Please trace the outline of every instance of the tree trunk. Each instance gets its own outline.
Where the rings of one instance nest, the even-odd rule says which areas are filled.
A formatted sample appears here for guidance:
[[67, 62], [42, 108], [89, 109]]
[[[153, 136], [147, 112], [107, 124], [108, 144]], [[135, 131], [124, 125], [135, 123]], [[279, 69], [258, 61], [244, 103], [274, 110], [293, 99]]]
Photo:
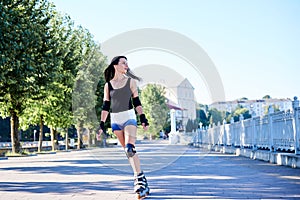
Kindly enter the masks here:
[[92, 129], [88, 129], [88, 146], [90, 149], [91, 145], [91, 137]]
[[18, 153], [20, 153], [21, 149], [19, 134], [18, 130], [19, 128], [19, 120], [17, 114], [14, 110], [11, 110], [11, 116], [10, 120], [11, 128], [11, 136], [12, 152], [13, 154]]
[[68, 133], [68, 129], [64, 130], [66, 131], [65, 140], [65, 150], [68, 150], [69, 142]]
[[42, 150], [43, 136], [43, 128], [44, 122], [43, 121], [43, 117], [44, 116], [40, 115], [40, 126], [39, 139], [38, 148], [38, 152], [41, 152]]
[[81, 121], [80, 120], [77, 124], [77, 129], [76, 127], [77, 131], [77, 135], [78, 139], [77, 145], [77, 149], [80, 149], [81, 148], [82, 140], [81, 141], [82, 136], [83, 122]]
[[55, 140], [56, 136], [55, 138], [55, 132], [53, 128], [51, 126], [50, 131], [51, 137], [51, 141], [52, 151], [55, 151], [56, 150], [55, 145], [56, 147]]

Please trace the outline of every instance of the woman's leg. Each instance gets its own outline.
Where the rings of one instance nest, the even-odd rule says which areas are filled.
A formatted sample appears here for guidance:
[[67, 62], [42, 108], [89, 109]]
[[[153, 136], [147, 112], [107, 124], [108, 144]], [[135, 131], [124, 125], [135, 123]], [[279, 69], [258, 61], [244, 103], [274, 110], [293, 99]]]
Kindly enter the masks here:
[[127, 125], [127, 127], [126, 125], [124, 129], [125, 135], [125, 143], [127, 144], [129, 143], [135, 145], [136, 139], [136, 137], [137, 127], [133, 125]]
[[[150, 193], [150, 189], [148, 185], [147, 179], [146, 179], [145, 175], [141, 169], [140, 162], [140, 160], [137, 153], [135, 153], [133, 157], [129, 157], [129, 161], [131, 165], [134, 172], [134, 180], [135, 178], [134, 185], [134, 192], [138, 194], [138, 199], [143, 198], [149, 194]], [[124, 133], [125, 135], [125, 143], [135, 145], [136, 139], [137, 127], [134, 125], [128, 125], [126, 126], [125, 127]]]
[[[131, 144], [135, 145], [135, 141], [136, 141], [135, 137], [136, 133], [136, 127], [131, 125], [129, 125], [125, 127], [125, 135], [123, 130], [115, 130], [114, 133], [117, 137], [119, 141], [123, 148], [125, 148], [126, 144], [130, 143]], [[140, 166], [140, 162], [139, 158], [137, 154], [135, 154], [132, 158], [128, 158], [129, 160], [129, 162], [135, 174], [137, 174], [141, 172]], [[134, 134], [131, 134], [132, 133]]]
[[122, 130], [116, 130], [115, 129], [114, 134], [117, 136], [118, 140], [122, 146], [124, 149], [126, 144], [125, 143], [124, 131]]
[[[136, 137], [137, 127], [133, 125], [127, 125], [124, 130], [125, 134], [125, 144], [130, 144], [135, 145], [136, 139]], [[140, 160], [137, 154], [136, 153], [133, 157], [129, 158], [129, 161], [135, 174], [137, 174], [141, 173]]]

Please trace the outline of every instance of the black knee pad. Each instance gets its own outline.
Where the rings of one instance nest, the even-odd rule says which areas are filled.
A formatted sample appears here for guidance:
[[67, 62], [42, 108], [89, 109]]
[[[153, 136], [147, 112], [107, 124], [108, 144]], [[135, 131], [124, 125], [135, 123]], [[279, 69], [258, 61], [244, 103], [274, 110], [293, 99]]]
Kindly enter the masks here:
[[133, 157], [134, 156], [136, 152], [135, 147], [133, 144], [127, 143], [129, 144], [126, 144], [125, 148], [125, 152], [128, 158]]

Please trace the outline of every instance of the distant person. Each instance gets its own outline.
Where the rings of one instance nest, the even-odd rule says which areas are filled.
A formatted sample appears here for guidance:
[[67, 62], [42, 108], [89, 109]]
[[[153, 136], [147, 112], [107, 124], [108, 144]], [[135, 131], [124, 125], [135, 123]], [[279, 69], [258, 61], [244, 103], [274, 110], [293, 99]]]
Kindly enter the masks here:
[[160, 135], [159, 138], [164, 139], [165, 135], [163, 130], [160, 130], [159, 135]]
[[104, 130], [104, 124], [110, 111], [111, 123], [111, 127], [113, 132], [117, 137], [120, 143], [124, 149], [134, 173], [134, 191], [138, 194], [138, 198], [144, 198], [149, 194], [150, 190], [148, 186], [147, 180], [140, 166], [140, 160], [136, 152], [135, 146], [137, 130], [137, 122], [135, 110], [139, 116], [144, 130], [147, 130], [149, 124], [143, 112], [142, 106], [138, 94], [136, 80], [140, 81], [140, 78], [134, 75], [129, 69], [127, 59], [125, 56], [115, 56], [112, 60], [108, 67], [104, 71], [106, 82], [104, 86], [104, 102], [102, 108], [99, 135], [99, 137]]

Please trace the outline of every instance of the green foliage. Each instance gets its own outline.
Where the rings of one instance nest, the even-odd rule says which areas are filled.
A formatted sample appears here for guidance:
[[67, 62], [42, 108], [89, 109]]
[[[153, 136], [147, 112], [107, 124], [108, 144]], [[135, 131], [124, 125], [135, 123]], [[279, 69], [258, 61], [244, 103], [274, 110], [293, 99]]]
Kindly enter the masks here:
[[[80, 67], [75, 80], [73, 95], [73, 110], [75, 122], [77, 124], [78, 136], [79, 142], [80, 140], [81, 131], [83, 127], [96, 131], [99, 125], [99, 121], [101, 121], [97, 119], [97, 114], [96, 109], [99, 108], [99, 101], [97, 101], [101, 98], [97, 95], [103, 95], [103, 93], [99, 92], [100, 87], [99, 83], [102, 83], [104, 79], [103, 73], [106, 63], [106, 59], [100, 51], [100, 46], [94, 42], [92, 37], [87, 30], [82, 30], [82, 36], [83, 52], [83, 63]], [[103, 83], [102, 87], [105, 85]]]
[[0, 99], [1, 105], [0, 114], [4, 117], [9, 116], [12, 110], [19, 115], [26, 106], [27, 99], [40, 94], [40, 89], [47, 86], [48, 83], [51, 82], [51, 77], [49, 77], [49, 72], [53, 70], [49, 53], [52, 49], [51, 45], [48, 45], [49, 41], [49, 28], [48, 24], [52, 15], [52, 6], [46, 1], [36, 1], [32, 0], [22, 1], [15, 1], [5, 1], [0, 4], [1, 13], [0, 24], [1, 29], [0, 34], [0, 52], [1, 56], [0, 65], [0, 79]]
[[265, 106], [264, 115], [268, 115], [270, 113], [270, 109], [272, 109], [274, 113], [275, 112], [279, 112], [280, 110], [278, 105], [276, 105], [272, 104], [274, 105], [269, 105]]
[[204, 127], [209, 126], [210, 121], [209, 123], [208, 112], [208, 105], [200, 104], [198, 104], [196, 110], [197, 126], [198, 126], [200, 122], [203, 128]]
[[197, 113], [196, 111], [197, 117], [197, 121], [201, 123], [203, 127], [204, 126], [205, 127], [209, 125], [209, 120], [205, 111], [206, 110], [201, 109], [197, 109]]
[[15, 153], [11, 151], [7, 151], [5, 154], [6, 157], [24, 157], [36, 155], [35, 153], [31, 152], [27, 149], [22, 149], [20, 152], [16, 153]]
[[271, 96], [270, 95], [266, 95], [261, 98], [263, 99], [271, 99]]
[[198, 127], [198, 123], [197, 120], [194, 120], [188, 119], [186, 127], [186, 132], [191, 132], [196, 131]]
[[162, 87], [158, 85], [153, 84], [149, 84], [142, 90], [141, 95], [141, 100], [143, 107], [144, 112], [146, 116], [149, 121], [150, 126], [149, 127], [149, 132], [153, 134], [158, 134], [159, 130], [163, 129], [167, 121], [167, 117], [169, 112], [169, 109], [166, 104], [166, 99], [164, 95], [166, 90]]
[[19, 126], [19, 117], [27, 106], [30, 99], [39, 98], [43, 95], [40, 91], [48, 85], [52, 81], [49, 73], [56, 69], [52, 62], [51, 55], [53, 46], [49, 40], [49, 36], [50, 28], [49, 23], [53, 14], [53, 5], [46, 1], [29, 0], [21, 1], [12, 0], [10, 1], [1, 1], [0, 6], [1, 13], [0, 20], [0, 54], [1, 58], [0, 63], [0, 115], [3, 117], [12, 116], [12, 131], [11, 135], [13, 146], [13, 153], [20, 150], [20, 145], [17, 133]]
[[222, 124], [222, 122], [225, 116], [225, 113], [220, 111], [215, 108], [211, 108], [213, 109], [209, 109], [208, 112], [208, 118], [211, 125], [213, 124], [217, 125], [218, 123]]
[[[52, 69], [48, 71], [48, 77], [47, 85], [39, 87], [39, 93], [27, 99], [27, 105], [20, 117], [20, 122], [21, 128], [25, 130], [31, 124], [40, 124], [40, 132], [42, 133], [44, 123], [53, 128], [59, 127], [66, 128], [72, 125], [71, 100], [72, 89], [74, 82], [74, 78], [77, 73], [76, 69], [80, 62], [80, 52], [76, 54], [72, 52], [73, 58], [69, 52], [74, 50], [74, 46], [80, 49], [80, 43], [73, 38], [77, 38], [76, 29], [73, 28], [73, 23], [68, 16], [63, 16], [58, 13], [54, 12], [53, 13], [48, 25], [49, 29], [47, 35], [49, 47], [50, 45], [52, 50], [48, 52], [47, 58], [51, 64]], [[42, 139], [42, 135], [39, 138], [41, 149]]]
[[234, 111], [227, 116], [226, 121], [228, 123], [230, 123], [231, 118], [235, 119], [234, 120], [234, 122], [236, 122], [240, 120], [240, 116], [242, 115], [244, 119], [252, 118], [251, 117], [251, 115], [248, 109], [246, 108], [241, 107], [243, 106], [238, 106]]
[[[101, 54], [99, 45], [95, 43], [90, 33], [85, 29], [81, 27], [75, 27], [69, 16], [59, 14], [55, 9], [54, 5], [46, 0], [25, 0], [21, 1], [13, 0], [5, 0], [0, 2], [0, 96], [0, 117], [6, 117], [10, 116], [12, 120], [12, 130], [11, 137], [13, 145], [13, 150], [20, 151], [20, 145], [18, 136], [19, 122], [22, 129], [26, 129], [32, 124], [45, 123], [48, 127], [66, 129], [75, 123], [72, 108], [72, 100], [79, 105], [85, 105], [75, 110], [76, 118], [85, 121], [84, 126], [90, 127], [94, 127], [91, 122], [85, 120], [86, 116], [91, 116], [91, 113], [95, 112], [93, 103], [96, 99], [95, 92], [99, 79], [105, 60], [103, 55]], [[73, 94], [75, 89], [77, 93], [76, 99]]]
[[239, 101], [248, 101], [248, 98], [247, 97], [243, 97], [239, 99], [237, 100]]

